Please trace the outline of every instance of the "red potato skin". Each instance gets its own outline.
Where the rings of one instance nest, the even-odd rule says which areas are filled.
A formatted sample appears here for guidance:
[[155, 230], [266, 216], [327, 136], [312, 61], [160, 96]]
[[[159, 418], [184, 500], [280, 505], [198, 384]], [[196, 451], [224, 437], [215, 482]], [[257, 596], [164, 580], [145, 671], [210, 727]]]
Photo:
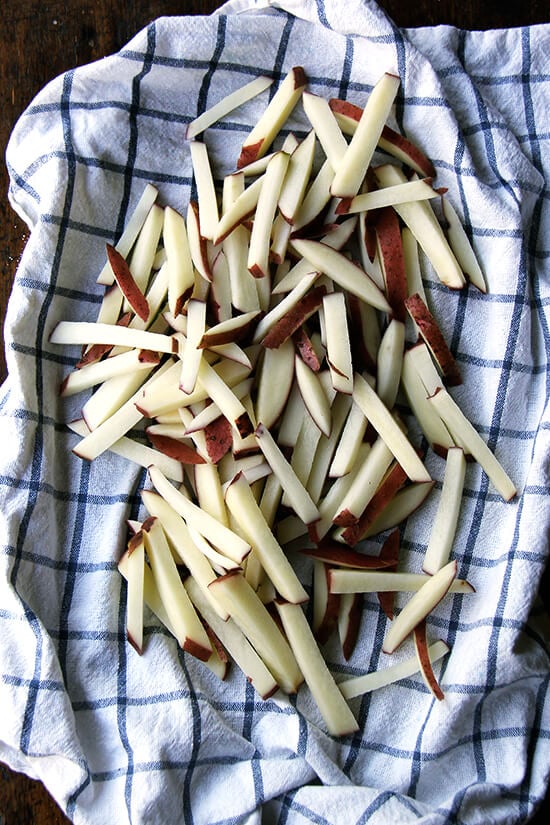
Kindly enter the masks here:
[[297, 66], [293, 68], [294, 78], [294, 86], [295, 90], [305, 87], [307, 83], [307, 76], [303, 67], [301, 66]]
[[[384, 543], [380, 553], [380, 558], [389, 563], [388, 571], [395, 571], [397, 567], [399, 555], [400, 537], [399, 530], [395, 529], [390, 534]], [[394, 617], [394, 611], [395, 593], [390, 591], [388, 592], [381, 592], [377, 594], [378, 600], [381, 608], [390, 622]]]
[[137, 285], [132, 275], [128, 264], [124, 258], [113, 245], [106, 243], [107, 256], [110, 264], [116, 281], [125, 297], [136, 314], [142, 320], [147, 322], [150, 312], [149, 306], [146, 298]]
[[344, 215], [348, 213], [353, 198], [349, 196], [347, 197], [342, 197], [339, 202], [337, 206], [335, 211], [336, 215]]
[[321, 306], [323, 297], [326, 293], [326, 287], [322, 285], [312, 289], [300, 300], [276, 323], [272, 327], [262, 340], [262, 345], [267, 348], [276, 348], [280, 346], [293, 335], [306, 320]]
[[184, 307], [188, 300], [191, 296], [193, 291], [193, 287], [186, 290], [176, 299], [174, 307], [174, 315], [177, 316], [183, 313]]
[[261, 150], [264, 143], [264, 138], [253, 144], [242, 147], [237, 163], [237, 169], [240, 169], [257, 160], [260, 156]]
[[321, 363], [313, 346], [310, 338], [304, 326], [302, 325], [291, 335], [298, 354], [307, 366], [315, 372], [319, 371], [321, 367]]
[[398, 148], [422, 169], [422, 171], [426, 177], [436, 177], [436, 170], [433, 164], [425, 154], [413, 143], [405, 137], [394, 130], [390, 126], [384, 125], [381, 135], [381, 140], [394, 145]]
[[254, 264], [253, 266], [249, 267], [249, 271], [253, 278], [260, 279], [266, 277], [267, 272], [262, 269], [258, 264]]
[[244, 413], [234, 422], [240, 435], [243, 438], [249, 435], [254, 431], [254, 427], [248, 413]]
[[[216, 651], [221, 661], [227, 665], [229, 662], [229, 658], [227, 653], [221, 642], [209, 624], [201, 617], [200, 617], [204, 628], [211, 642], [212, 646]], [[226, 676], [227, 674], [227, 667], [226, 669]]]
[[345, 100], [337, 98], [331, 98], [329, 101], [329, 105], [332, 111], [336, 114], [340, 114], [346, 117], [357, 122], [361, 119], [363, 109], [357, 105]]
[[351, 546], [357, 544], [366, 531], [407, 480], [406, 474], [398, 463], [395, 463], [387, 474], [364, 511], [354, 524], [348, 527], [342, 535], [345, 542]]
[[129, 539], [127, 545], [127, 556], [129, 557], [141, 544], [143, 540], [143, 534], [142, 530], [137, 531], [139, 532], [133, 534]]
[[206, 463], [205, 459], [201, 456], [192, 448], [178, 440], [167, 436], [152, 433], [148, 433], [148, 437], [153, 447], [168, 456], [184, 464], [202, 464]]
[[357, 522], [358, 517], [346, 508], [338, 513], [333, 519], [333, 523], [338, 526], [348, 528], [354, 526]]
[[140, 657], [143, 653], [143, 647], [138, 645], [136, 641], [130, 632], [127, 632], [126, 636], [127, 640], [136, 652]]
[[212, 653], [211, 649], [204, 647], [188, 637], [183, 641], [182, 649], [201, 661], [207, 662]]
[[160, 357], [159, 353], [148, 350], [141, 350], [138, 356], [138, 360], [142, 363], [148, 363], [154, 365], [160, 363]]
[[440, 368], [444, 378], [449, 386], [459, 386], [463, 381], [457, 364], [434, 317], [419, 294], [415, 294], [405, 299], [405, 306], [411, 317], [415, 322], [425, 343], [431, 351]]
[[404, 324], [406, 316], [405, 302], [408, 292], [401, 233], [398, 216], [393, 208], [388, 207], [380, 210], [374, 227], [379, 246], [386, 285], [386, 297], [392, 309], [392, 316]]
[[338, 542], [328, 539], [324, 539], [314, 548], [307, 548], [300, 551], [305, 555], [335, 566], [345, 567], [355, 569], [365, 569], [376, 570], [390, 567], [394, 563], [392, 559], [386, 560], [378, 556], [370, 556], [348, 548]]
[[440, 701], [444, 699], [444, 694], [435, 676], [432, 664], [429, 656], [426, 631], [426, 620], [424, 619], [414, 628], [414, 638], [422, 673], [434, 696]]
[[142, 523], [142, 532], [149, 532], [151, 529], [154, 523], [156, 522], [157, 518], [156, 516], [148, 516]]
[[223, 416], [219, 416], [215, 421], [207, 425], [204, 430], [208, 455], [211, 461], [216, 465], [231, 448], [232, 444], [232, 432], [230, 423]]

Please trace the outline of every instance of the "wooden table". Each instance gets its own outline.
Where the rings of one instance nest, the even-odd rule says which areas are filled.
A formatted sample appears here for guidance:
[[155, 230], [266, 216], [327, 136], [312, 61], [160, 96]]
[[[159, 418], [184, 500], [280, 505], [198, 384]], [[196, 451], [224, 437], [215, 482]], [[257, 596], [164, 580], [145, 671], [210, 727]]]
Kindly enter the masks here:
[[[208, 14], [221, 4], [218, 0], [129, 0], [123, 3], [113, 0], [53, 0], [47, 3], [36, 0], [5, 0], [2, 4], [2, 23], [3, 39], [0, 52], [0, 145], [3, 153], [14, 122], [34, 96], [48, 81], [64, 71], [114, 53], [150, 21], [162, 15], [193, 14]], [[546, 0], [510, 4], [499, 0], [417, 0], [413, 3], [402, 0], [379, 0], [398, 26], [409, 27], [444, 24], [466, 29], [485, 29], [509, 27], [549, 21]], [[5, 825], [56, 825], [68, 822], [40, 783], [32, 781], [0, 764], [0, 824]], [[7, 172], [3, 163], [0, 172], [0, 189], [4, 196], [0, 200], [0, 315], [3, 319], [16, 267], [28, 235], [27, 228], [12, 211], [5, 196], [7, 189]], [[550, 811], [550, 799], [533, 821], [537, 825], [547, 824]], [[0, 382], [6, 377], [3, 337], [0, 355]]]

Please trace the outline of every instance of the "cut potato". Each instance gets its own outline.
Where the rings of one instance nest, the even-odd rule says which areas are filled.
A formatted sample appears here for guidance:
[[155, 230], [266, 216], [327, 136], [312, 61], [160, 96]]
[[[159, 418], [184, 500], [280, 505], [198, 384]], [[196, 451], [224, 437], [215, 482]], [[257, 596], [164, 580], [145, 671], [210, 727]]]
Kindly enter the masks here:
[[[87, 392], [81, 419], [68, 426], [82, 437], [73, 454], [92, 461], [108, 450], [149, 469], [146, 488], [140, 491], [147, 518], [127, 525], [133, 534], [118, 566], [128, 585], [127, 636], [138, 653], [143, 651], [143, 604], [147, 604], [183, 649], [224, 679], [232, 658], [264, 700], [279, 688], [294, 695], [305, 680], [330, 735], [347, 736], [359, 728], [346, 700], [419, 671], [429, 692], [443, 698], [431, 663], [449, 651], [444, 642], [428, 645], [429, 614], [447, 593], [473, 594], [471, 583], [456, 578], [458, 562], [453, 553], [460, 522], [467, 457], [477, 459], [505, 500], [515, 497], [516, 486], [447, 391], [461, 377], [424, 286], [425, 266], [432, 266], [444, 287], [486, 289], [480, 266], [445, 190], [433, 188], [434, 167], [414, 141], [396, 133], [387, 122], [401, 80], [385, 72], [362, 109], [349, 101], [328, 101], [308, 90], [306, 72], [298, 65], [286, 72], [234, 159], [237, 170], [218, 181], [219, 159], [199, 136], [236, 107], [267, 90], [272, 80], [260, 76], [223, 98], [211, 87], [212, 106], [186, 122], [196, 198], [178, 208], [156, 204], [157, 189], [147, 186], [117, 244], [107, 246], [108, 261], [98, 280], [108, 285], [95, 320], [60, 321], [50, 335], [51, 346], [83, 346], [62, 386], [61, 398]], [[335, 654], [345, 660], [364, 652], [363, 592], [391, 623], [381, 650], [390, 654], [412, 633], [417, 656], [411, 661], [337, 684], [319, 646], [336, 636]], [[403, 522], [423, 504], [435, 486], [427, 467], [438, 469], [431, 452], [446, 459], [442, 490], [430, 529], [423, 573], [411, 572], [409, 547], [415, 535], [400, 543]], [[391, 162], [372, 165], [377, 149], [390, 153]], [[441, 195], [442, 226], [429, 202]], [[301, 97], [303, 116], [290, 118]], [[303, 131], [304, 115], [313, 128]]]

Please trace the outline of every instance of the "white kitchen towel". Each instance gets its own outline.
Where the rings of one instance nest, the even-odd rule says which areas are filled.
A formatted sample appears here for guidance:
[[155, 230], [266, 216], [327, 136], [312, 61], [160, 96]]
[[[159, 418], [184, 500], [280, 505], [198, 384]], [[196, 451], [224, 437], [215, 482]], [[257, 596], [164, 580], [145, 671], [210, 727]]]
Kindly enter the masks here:
[[[36, 98], [17, 123], [7, 151], [11, 202], [31, 228], [9, 303], [5, 332], [9, 375], [0, 395], [0, 761], [41, 780], [78, 825], [261, 823], [508, 823], [525, 822], [544, 795], [550, 767], [549, 657], [536, 590], [549, 555], [549, 329], [550, 27], [468, 33], [447, 27], [400, 31], [378, 6], [366, 0], [285, 0], [272, 4], [235, 1], [212, 17], [166, 17], [153, 22], [117, 54], [54, 79]], [[360, 723], [359, 734], [338, 740], [328, 736], [307, 688], [291, 699], [279, 695], [262, 702], [236, 668], [224, 684], [178, 647], [149, 612], [146, 616], [146, 651], [140, 658], [125, 641], [125, 587], [115, 567], [126, 541], [125, 519], [137, 516], [144, 474], [116, 456], [105, 455], [90, 464], [70, 454], [76, 439], [64, 424], [78, 413], [81, 399], [61, 400], [57, 388], [78, 354], [47, 342], [57, 320], [94, 319], [103, 293], [95, 281], [104, 261], [105, 242], [116, 240], [147, 181], [159, 187], [161, 202], [183, 210], [192, 181], [185, 124], [229, 91], [263, 73], [279, 80], [296, 64], [305, 67], [310, 90], [363, 105], [382, 71], [398, 72], [402, 85], [390, 122], [419, 144], [435, 164], [438, 186], [447, 187], [485, 271], [489, 292], [446, 290], [426, 265], [425, 284], [430, 304], [462, 369], [464, 384], [452, 392], [517, 484], [519, 495], [503, 503], [477, 465], [469, 463], [454, 556], [477, 594], [449, 597], [430, 615], [428, 634], [445, 639], [453, 651], [438, 671], [446, 698], [437, 703], [417, 675], [350, 703]], [[330, 643], [324, 653], [338, 680], [389, 664], [380, 647], [387, 623], [373, 598], [365, 596], [359, 646], [348, 663]], [[211, 128], [205, 136], [219, 177], [234, 168], [239, 146], [268, 100], [268, 91]], [[426, 460], [437, 485], [424, 508], [407, 522], [402, 541], [404, 567], [419, 571], [440, 490], [444, 461], [430, 454]], [[298, 135], [307, 128], [303, 110], [298, 106], [289, 124]]]

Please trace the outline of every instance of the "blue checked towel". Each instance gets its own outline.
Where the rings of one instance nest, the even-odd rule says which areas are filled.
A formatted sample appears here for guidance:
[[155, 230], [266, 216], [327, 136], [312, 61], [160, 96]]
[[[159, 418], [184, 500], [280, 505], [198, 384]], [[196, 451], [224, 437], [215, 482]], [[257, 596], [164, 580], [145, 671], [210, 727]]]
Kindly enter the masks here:
[[[211, 17], [160, 18], [136, 36], [120, 53], [56, 79], [31, 103], [15, 128], [8, 151], [11, 203], [33, 229], [17, 272], [5, 330], [9, 377], [1, 391], [0, 760], [42, 781], [73, 821], [79, 825], [261, 823], [517, 823], [526, 821], [544, 795], [550, 764], [549, 658], [537, 589], [548, 554], [550, 277], [550, 211], [549, 27], [471, 33], [445, 27], [401, 31], [369, 0], [283, 0], [273, 4], [235, 1]], [[403, 87], [391, 122], [420, 144], [436, 165], [438, 185], [447, 187], [485, 270], [489, 295], [473, 290], [451, 294], [427, 273], [428, 299], [461, 366], [465, 384], [452, 392], [515, 481], [521, 494], [510, 504], [501, 501], [476, 465], [469, 465], [455, 551], [460, 573], [477, 587], [475, 597], [450, 597], [431, 615], [427, 633], [445, 639], [454, 650], [438, 672], [447, 698], [435, 702], [418, 675], [352, 702], [361, 732], [339, 741], [327, 736], [307, 688], [292, 700], [278, 696], [261, 702], [236, 669], [223, 684], [176, 645], [147, 612], [145, 656], [138, 657], [125, 641], [125, 588], [115, 566], [126, 540], [125, 518], [138, 516], [142, 473], [117, 457], [105, 455], [90, 465], [70, 455], [75, 438], [62, 423], [78, 415], [81, 399], [59, 400], [58, 385], [74, 362], [75, 352], [48, 344], [48, 335], [57, 320], [95, 318], [102, 291], [96, 282], [107, 242], [116, 239], [147, 181], [159, 187], [161, 200], [183, 210], [189, 196], [191, 165], [184, 137], [186, 123], [229, 91], [265, 72], [278, 79], [294, 65], [304, 65], [312, 91], [362, 104], [383, 70], [398, 71]], [[360, 646], [347, 664], [329, 644], [325, 654], [338, 679], [386, 665], [380, 650], [386, 623], [372, 597], [364, 599]], [[207, 133], [218, 176], [232, 170], [241, 141], [266, 103], [265, 96], [249, 103]], [[409, 521], [402, 541], [407, 569], [419, 571], [440, 489], [444, 462], [432, 455], [427, 461], [438, 486], [423, 510]], [[297, 108], [291, 127], [305, 129], [304, 113]]]

